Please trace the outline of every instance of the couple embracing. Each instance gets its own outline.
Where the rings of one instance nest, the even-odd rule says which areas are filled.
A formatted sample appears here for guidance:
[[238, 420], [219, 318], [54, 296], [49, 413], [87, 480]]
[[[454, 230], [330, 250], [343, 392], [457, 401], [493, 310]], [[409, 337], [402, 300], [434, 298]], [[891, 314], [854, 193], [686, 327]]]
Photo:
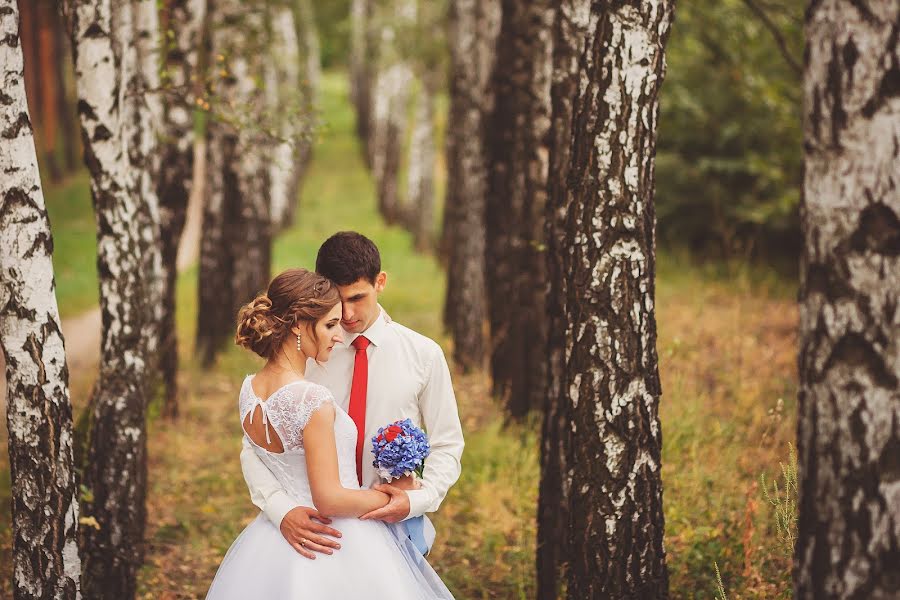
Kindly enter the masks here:
[[[453, 597], [424, 558], [434, 540], [434, 530], [424, 513], [435, 511], [458, 478], [464, 442], [448, 366], [439, 344], [392, 321], [379, 305], [377, 298], [387, 283], [377, 247], [367, 238], [355, 232], [341, 232], [328, 239], [319, 249], [315, 273], [301, 269], [287, 270], [273, 279], [266, 291], [240, 310], [235, 342], [266, 359], [265, 367], [244, 379], [239, 396], [239, 413], [244, 433], [241, 463], [253, 503], [263, 511], [236, 539], [221, 563], [206, 600], [356, 599], [386, 594], [397, 600], [449, 599]], [[421, 479], [406, 477], [384, 484], [374, 466], [370, 440], [387, 424], [406, 418], [426, 430], [431, 449]]]

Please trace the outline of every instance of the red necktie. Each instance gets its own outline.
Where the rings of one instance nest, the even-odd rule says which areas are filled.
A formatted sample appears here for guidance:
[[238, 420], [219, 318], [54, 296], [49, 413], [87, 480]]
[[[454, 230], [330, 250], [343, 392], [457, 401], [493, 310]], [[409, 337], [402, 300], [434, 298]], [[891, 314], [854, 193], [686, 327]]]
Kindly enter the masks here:
[[366, 404], [368, 375], [368, 362], [366, 350], [371, 341], [359, 334], [351, 344], [356, 350], [349, 402], [349, 414], [357, 428], [356, 464], [359, 483], [362, 485], [362, 454], [365, 435]]

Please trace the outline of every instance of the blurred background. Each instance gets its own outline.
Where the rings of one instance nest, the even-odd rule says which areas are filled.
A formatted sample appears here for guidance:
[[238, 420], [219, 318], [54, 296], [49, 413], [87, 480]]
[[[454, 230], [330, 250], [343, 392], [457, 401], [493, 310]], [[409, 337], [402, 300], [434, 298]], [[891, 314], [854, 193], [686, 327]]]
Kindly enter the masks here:
[[[313, 1], [269, 2], [266, 22], [245, 21], [243, 36], [225, 29], [235, 24], [213, 10], [191, 15], [176, 0], [162, 0], [159, 25], [164, 51], [158, 54], [162, 113], [182, 102], [190, 125], [177, 132], [185, 200], [178, 209], [163, 206], [163, 214], [182, 222], [163, 231], [173, 273], [175, 363], [147, 405], [147, 525], [138, 596], [161, 598], [202, 598], [226, 549], [256, 513], [239, 470], [240, 431], [235, 408], [240, 379], [262, 365], [229, 343], [231, 311], [218, 317], [209, 268], [251, 231], [223, 225], [215, 242], [208, 197], [218, 190], [227, 201], [227, 174], [250, 166], [268, 174], [269, 223], [256, 242], [272, 249], [254, 259], [250, 290], [264, 286], [269, 274], [297, 265], [312, 268], [319, 243], [337, 230], [357, 230], [377, 242], [390, 281], [381, 301], [394, 319], [441, 342], [453, 363], [455, 387], [467, 440], [461, 478], [434, 519], [439, 536], [430, 560], [458, 598], [535, 598], [535, 549], [542, 407], [518, 403], [494, 381], [488, 359], [472, 362], [459, 354], [452, 316], [444, 313], [448, 273], [460, 259], [444, 230], [460, 175], [447, 160], [464, 122], [449, 116], [465, 38], [455, 27], [461, 19], [447, 0]], [[671, 596], [679, 598], [789, 598], [797, 475], [793, 451], [796, 388], [797, 268], [800, 245], [802, 2], [791, 0], [696, 0], [676, 6], [660, 103], [655, 196], [657, 220], [656, 312], [661, 380], [662, 477]], [[55, 0], [19, 2], [27, 97], [53, 239], [56, 291], [65, 339], [76, 436], [76, 464], [86, 459], [90, 401], [100, 365], [101, 318], [97, 264], [97, 224], [82, 144], [71, 37]], [[0, 465], [0, 596], [9, 598], [12, 583], [9, 461], [3, 449]], [[233, 89], [240, 54], [253, 76], [266, 91], [253, 98]], [[232, 145], [259, 153], [234, 152], [232, 172], [218, 149]], [[82, 515], [91, 516], [91, 489], [81, 486]], [[270, 42], [261, 50], [253, 26]], [[515, 66], [498, 59], [497, 72]]]

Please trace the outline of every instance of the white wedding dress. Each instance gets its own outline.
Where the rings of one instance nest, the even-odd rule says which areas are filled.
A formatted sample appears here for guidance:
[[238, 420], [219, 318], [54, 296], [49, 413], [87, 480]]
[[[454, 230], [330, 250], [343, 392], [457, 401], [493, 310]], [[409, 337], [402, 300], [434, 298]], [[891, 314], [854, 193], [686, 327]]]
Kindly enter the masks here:
[[[207, 600], [348, 600], [374, 598], [390, 598], [394, 600], [442, 600], [453, 598], [445, 585], [407, 537], [402, 527], [375, 521], [363, 521], [353, 518], [335, 518], [331, 526], [342, 532], [341, 547], [331, 555], [317, 554], [316, 560], [307, 559], [290, 546], [277, 527], [261, 512], [244, 530], [230, 547], [219, 568], [207, 595]], [[336, 404], [327, 388], [310, 382], [300, 381], [282, 387], [264, 401], [254, 394], [250, 375], [243, 381], [239, 403], [241, 423], [259, 404], [264, 421], [282, 440], [284, 453], [272, 453], [253, 443], [256, 453], [300, 506], [313, 506], [303, 444], [303, 430], [313, 413], [328, 401], [334, 404], [336, 416], [334, 425], [341, 482], [345, 488], [358, 489], [355, 460], [356, 427], [349, 415]]]

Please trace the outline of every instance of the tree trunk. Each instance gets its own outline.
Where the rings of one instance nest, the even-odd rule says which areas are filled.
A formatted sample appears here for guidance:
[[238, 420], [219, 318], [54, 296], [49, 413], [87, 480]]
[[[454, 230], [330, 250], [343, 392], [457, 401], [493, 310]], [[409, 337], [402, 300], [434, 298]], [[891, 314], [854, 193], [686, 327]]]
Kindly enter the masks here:
[[575, 600], [594, 598], [667, 598], [668, 581], [663, 544], [664, 523], [660, 471], [661, 439], [658, 406], [660, 395], [654, 309], [654, 162], [659, 91], [665, 70], [664, 49], [672, 17], [672, 1], [656, 0], [651, 2], [593, 3], [585, 53], [580, 60], [579, 86], [573, 102], [567, 195], [569, 210], [565, 228], [563, 263], [566, 280], [566, 380], [572, 461], [563, 475], [569, 494], [568, 598]]
[[226, 235], [226, 194], [234, 194], [235, 177], [233, 171], [228, 168], [229, 161], [234, 159], [235, 136], [224, 127], [209, 121], [207, 128], [206, 153], [206, 178], [204, 189], [203, 225], [199, 251], [197, 328], [195, 346], [202, 365], [209, 368], [214, 362], [217, 354], [232, 336], [231, 326], [233, 319], [231, 308], [234, 303], [229, 275], [233, 270], [233, 257]]
[[0, 339], [5, 357], [7, 389], [7, 420], [12, 500], [14, 598], [18, 600], [45, 598], [78, 599], [81, 565], [77, 549], [78, 503], [72, 444], [72, 411], [68, 388], [68, 374], [56, 298], [52, 262], [52, 238], [42, 191], [25, 90], [23, 58], [18, 36], [19, 16], [15, 0], [0, 0], [0, 75], [5, 85], [0, 97], [0, 127], [4, 138], [0, 148], [0, 232]]
[[270, 6], [268, 13], [268, 28], [271, 33], [271, 56], [279, 59], [265, 62], [265, 88], [268, 110], [274, 115], [282, 115], [281, 122], [277, 123], [279, 140], [272, 149], [267, 173], [271, 183], [271, 216], [273, 231], [280, 231], [288, 224], [289, 204], [297, 202], [296, 196], [291, 196], [297, 189], [294, 184], [295, 173], [299, 166], [295, 161], [302, 131], [299, 119], [304, 111], [301, 78], [302, 59], [293, 6], [279, 2]]
[[484, 264], [485, 256], [485, 238], [484, 219], [487, 173], [484, 140], [484, 127], [493, 103], [489, 83], [494, 65], [494, 46], [500, 23], [500, 1], [453, 0], [450, 11], [450, 29], [451, 69], [449, 122], [454, 125], [447, 130], [447, 165], [448, 177], [446, 190], [444, 232], [448, 250], [448, 278], [444, 314], [454, 340], [453, 361], [466, 372], [482, 368], [486, 351], [484, 330], [487, 314]]
[[413, 234], [415, 248], [422, 253], [431, 250], [433, 240], [434, 216], [434, 177], [436, 153], [434, 126], [434, 99], [436, 92], [436, 84], [433, 74], [425, 73], [422, 78], [416, 106], [409, 151], [408, 180], [407, 225]]
[[232, 335], [238, 308], [266, 286], [270, 275], [271, 249], [271, 227], [268, 172], [263, 149], [270, 144], [259, 124], [263, 122], [264, 90], [255, 83], [263, 74], [268, 45], [262, 12], [237, 0], [220, 0], [211, 11], [212, 33], [212, 55], [220, 61], [216, 68], [225, 74], [216, 79], [213, 94], [214, 105], [207, 130], [207, 178], [199, 285], [197, 348], [204, 365], [210, 365], [218, 352]]
[[569, 436], [571, 417], [568, 412], [567, 388], [565, 383], [566, 318], [567, 275], [563, 261], [565, 242], [566, 217], [569, 211], [568, 179], [572, 126], [573, 102], [577, 94], [580, 77], [580, 60], [586, 51], [585, 42], [589, 24], [591, 0], [566, 0], [557, 4], [553, 36], [553, 80], [551, 90], [550, 166], [548, 176], [548, 198], [546, 210], [547, 279], [550, 283], [546, 307], [549, 356], [547, 362], [547, 386], [542, 429], [541, 462], [541, 479], [539, 489], [537, 550], [536, 554], [537, 596], [540, 600], [556, 600], [559, 596], [564, 564], [570, 555], [567, 549], [567, 531], [569, 499], [568, 478], [563, 476], [572, 460]]
[[64, 171], [66, 175], [70, 174], [81, 168], [81, 156], [79, 128], [75, 107], [75, 83], [70, 60], [72, 56], [71, 45], [71, 33], [68, 28], [67, 16], [61, 10], [57, 17], [57, 26], [55, 30], [56, 42], [58, 53], [56, 57], [56, 70], [60, 75], [60, 83], [57, 88], [56, 108], [61, 129], [64, 154]]
[[317, 123], [315, 116], [318, 104], [318, 93], [321, 76], [321, 53], [313, 6], [310, 0], [299, 0], [296, 6], [296, 33], [300, 48], [302, 65], [301, 72], [301, 113], [299, 121], [300, 127], [298, 131], [294, 151], [292, 176], [288, 184], [288, 197], [292, 199], [288, 204], [284, 218], [284, 226], [293, 225], [304, 178], [312, 158]]
[[192, 187], [194, 160], [194, 133], [195, 79], [198, 73], [199, 45], [207, 4], [202, 0], [169, 0], [166, 6], [167, 36], [171, 33], [166, 49], [165, 66], [166, 85], [170, 90], [163, 110], [160, 173], [157, 188], [160, 204], [160, 225], [162, 254], [163, 308], [160, 345], [160, 367], [164, 388], [163, 414], [171, 419], [178, 416], [177, 388], [178, 350], [175, 318], [176, 300], [177, 257], [179, 244], [185, 223], [188, 201]]
[[900, 192], [898, 188], [898, 146], [900, 142], [900, 103], [897, 96], [900, 79], [900, 9], [895, 2], [846, 3], [827, 1], [812, 4], [806, 15], [807, 55], [804, 86], [805, 174], [801, 215], [804, 233], [804, 251], [801, 265], [798, 441], [800, 490], [798, 536], [795, 548], [795, 598], [883, 599], [896, 598], [900, 587], [900, 483], [900, 318]]
[[94, 389], [90, 446], [84, 479], [94, 498], [84, 512], [95, 518], [100, 528], [84, 528], [84, 594], [91, 598], [130, 598], [135, 594], [137, 570], [142, 563], [147, 468], [145, 414], [158, 341], [157, 310], [161, 300], [157, 197], [153, 183], [157, 134], [150, 125], [156, 117], [154, 94], [148, 91], [157, 87], [154, 42], [159, 34], [154, 0], [73, 0], [69, 9], [72, 25], [79, 110], [86, 163], [91, 174], [91, 186], [97, 221], [98, 267], [103, 328], [99, 379]]
[[409, 89], [412, 79], [412, 72], [408, 64], [400, 60], [375, 73], [374, 96], [371, 120], [371, 141], [369, 145], [379, 209], [385, 220], [390, 224], [401, 221], [401, 207], [399, 193], [399, 174], [405, 135]]
[[504, 400], [512, 417], [522, 417], [533, 408], [541, 407], [546, 391], [546, 259], [543, 245], [547, 188], [553, 10], [550, 0], [502, 0], [502, 24], [497, 41], [497, 64], [504, 67], [495, 69], [492, 83], [496, 100], [488, 129], [488, 146], [490, 170], [486, 212], [487, 238], [487, 270], [492, 346], [491, 369], [495, 394]]
[[38, 55], [39, 59], [41, 107], [41, 126], [43, 141], [43, 160], [49, 173], [51, 181], [58, 182], [62, 176], [62, 172], [57, 155], [57, 143], [59, 136], [59, 128], [57, 104], [58, 89], [62, 84], [62, 74], [59, 70], [58, 56], [62, 50], [57, 47], [57, 39], [56, 31], [59, 26], [59, 15], [56, 3], [52, 0], [35, 0], [38, 25]]
[[371, 88], [372, 84], [371, 64], [374, 58], [370, 53], [377, 47], [373, 42], [373, 29], [370, 23], [372, 14], [372, 0], [352, 0], [351, 9], [351, 46], [350, 69], [350, 91], [351, 99], [355, 108], [356, 122], [356, 131], [359, 139], [363, 142], [365, 155], [367, 163], [371, 167], [369, 151], [367, 146], [370, 135], [370, 118], [372, 110]]

